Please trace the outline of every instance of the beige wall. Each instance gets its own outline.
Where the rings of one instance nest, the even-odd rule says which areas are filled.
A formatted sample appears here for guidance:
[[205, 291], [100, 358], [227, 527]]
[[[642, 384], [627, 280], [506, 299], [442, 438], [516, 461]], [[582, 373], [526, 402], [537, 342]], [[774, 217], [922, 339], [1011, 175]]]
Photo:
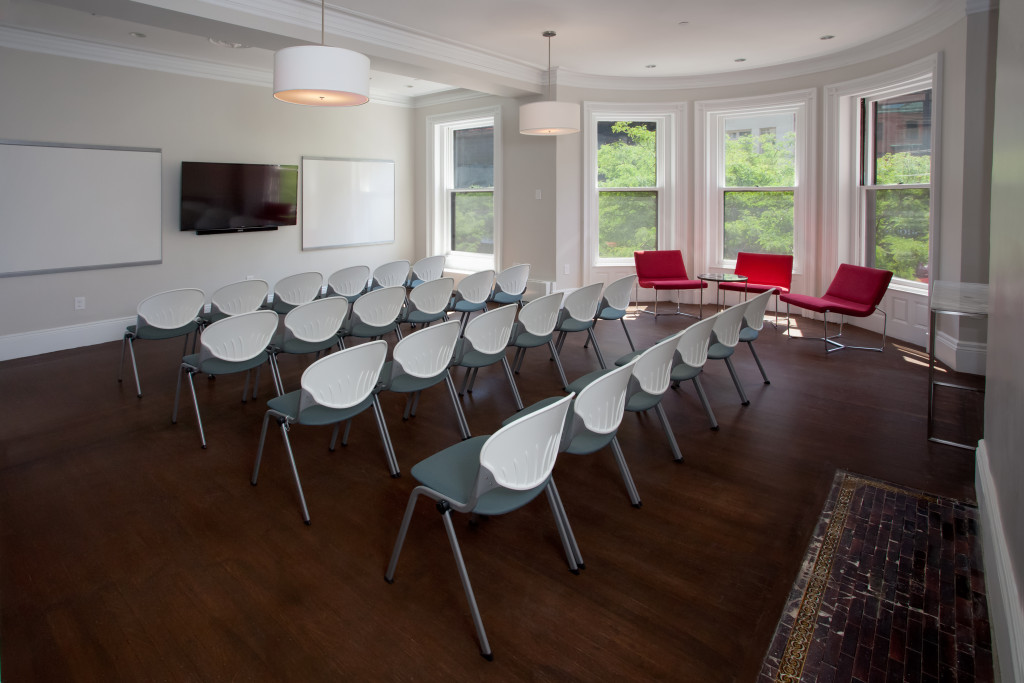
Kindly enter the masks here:
[[[362, 262], [374, 266], [392, 259], [413, 257], [413, 169], [412, 109], [371, 104], [351, 109], [316, 109], [284, 104], [273, 99], [269, 89], [0, 48], [0, 92], [0, 139], [161, 148], [163, 155], [162, 239], [163, 263], [156, 265], [0, 278], [0, 310], [4, 311], [3, 336], [14, 335], [133, 316], [139, 300], [150, 293], [194, 285], [210, 294], [221, 285], [253, 275], [273, 283], [285, 275], [308, 270], [319, 270], [326, 276], [344, 266]], [[389, 245], [301, 251], [301, 226], [287, 227], [271, 232], [201, 236], [178, 231], [179, 171], [182, 160], [298, 164], [303, 155], [394, 160], [396, 164], [396, 241]], [[75, 296], [86, 297], [86, 311], [72, 310]]]
[[[989, 350], [985, 412], [985, 441], [988, 460], [988, 479], [993, 500], [988, 501], [1002, 522], [1002, 530], [985, 526], [986, 584], [992, 587], [988, 594], [1003, 681], [1024, 681], [1024, 496], [1020, 495], [1024, 477], [1024, 356], [1021, 351], [1021, 341], [1024, 336], [1024, 149], [1024, 128], [1021, 124], [1024, 107], [1024, 2], [1006, 2], [1000, 7], [991, 202], [991, 218]], [[1002, 572], [1003, 584], [993, 582], [996, 572]], [[1016, 623], [1016, 634], [1010, 633], [1006, 625]], [[1015, 646], [1016, 660], [1011, 660]]]

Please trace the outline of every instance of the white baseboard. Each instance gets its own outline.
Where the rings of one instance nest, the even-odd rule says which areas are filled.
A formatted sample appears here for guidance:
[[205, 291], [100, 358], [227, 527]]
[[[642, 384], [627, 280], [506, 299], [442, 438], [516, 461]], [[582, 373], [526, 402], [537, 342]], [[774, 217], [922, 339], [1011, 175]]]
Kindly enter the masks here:
[[0, 361], [8, 360], [113, 341], [123, 339], [126, 326], [136, 323], [135, 315], [130, 317], [108, 320], [23, 333], [0, 336]]
[[985, 582], [987, 588], [988, 610], [999, 674], [997, 679], [1005, 683], [1024, 683], [1024, 608], [1021, 601], [1021, 595], [1007, 545], [994, 480], [989, 466], [986, 444], [982, 439], [976, 453], [976, 488], [981, 516]]
[[983, 343], [961, 341], [947, 333], [936, 332], [936, 357], [958, 372], [982, 375], [986, 374], [987, 344]]

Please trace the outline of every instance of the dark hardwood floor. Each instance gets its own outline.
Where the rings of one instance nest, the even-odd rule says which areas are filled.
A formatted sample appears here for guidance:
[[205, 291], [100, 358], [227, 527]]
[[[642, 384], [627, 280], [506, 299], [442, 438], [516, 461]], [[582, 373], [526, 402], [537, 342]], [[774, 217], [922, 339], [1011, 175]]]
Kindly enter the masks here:
[[[703, 380], [722, 429], [712, 432], [689, 383], [663, 400], [686, 462], [675, 464], [655, 416], [627, 414], [618, 435], [644, 504], [632, 509], [610, 452], [560, 458], [554, 473], [587, 566], [578, 577], [569, 572], [545, 497], [514, 513], [471, 523], [456, 515], [456, 529], [496, 659], [483, 660], [441, 522], [431, 504], [420, 502], [392, 586], [382, 578], [413, 481], [410, 466], [459, 438], [453, 410], [441, 386], [423, 397], [417, 418], [402, 422], [403, 395], [384, 395], [384, 411], [404, 476], [392, 480], [370, 411], [357, 418], [348, 447], [328, 452], [330, 429], [298, 426], [290, 432], [313, 524], [303, 525], [279, 433], [271, 431], [257, 488], [248, 482], [271, 383], [263, 376], [262, 399], [241, 404], [242, 375], [196, 382], [210, 448], [201, 450], [190, 400], [183, 394], [178, 425], [170, 422], [181, 340], [137, 344], [144, 396], [138, 400], [131, 377], [115, 382], [120, 342], [0, 363], [0, 389], [6, 399], [0, 439], [0, 660], [5, 681], [613, 680], [754, 681], [837, 468], [966, 501], [974, 500], [974, 453], [926, 441], [927, 373], [923, 350], [891, 341], [883, 354], [850, 350], [826, 356], [819, 342], [789, 340], [766, 325], [757, 346], [772, 383], [763, 385], [748, 348], [738, 348], [734, 360], [752, 403], [742, 408], [723, 362], [709, 361]], [[484, 369], [463, 404], [474, 435], [492, 433], [515, 408], [500, 367]], [[561, 393], [556, 371], [543, 349], [530, 350], [518, 382], [525, 404]], [[627, 323], [640, 347], [690, 323], [690, 318], [641, 316]], [[562, 357], [570, 381], [598, 366], [579, 333], [568, 338]], [[596, 332], [608, 360], [629, 351], [619, 324], [602, 321]], [[283, 358], [286, 389], [295, 389], [307, 358]], [[876, 344], [879, 336], [847, 326], [852, 339]], [[946, 429], [957, 432], [960, 412], [953, 405]], [[799, 327], [817, 333], [818, 325], [798, 318]]]

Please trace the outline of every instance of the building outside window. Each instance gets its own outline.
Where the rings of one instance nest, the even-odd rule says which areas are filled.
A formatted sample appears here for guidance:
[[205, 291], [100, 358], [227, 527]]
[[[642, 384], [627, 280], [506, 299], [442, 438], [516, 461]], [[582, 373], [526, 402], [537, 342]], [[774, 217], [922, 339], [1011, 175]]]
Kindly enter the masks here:
[[490, 109], [474, 112], [428, 117], [428, 130], [431, 190], [428, 194], [428, 255], [445, 254], [446, 268], [468, 272], [495, 268], [499, 261], [500, 241], [500, 149], [497, 143], [500, 138], [500, 129], [497, 109]]

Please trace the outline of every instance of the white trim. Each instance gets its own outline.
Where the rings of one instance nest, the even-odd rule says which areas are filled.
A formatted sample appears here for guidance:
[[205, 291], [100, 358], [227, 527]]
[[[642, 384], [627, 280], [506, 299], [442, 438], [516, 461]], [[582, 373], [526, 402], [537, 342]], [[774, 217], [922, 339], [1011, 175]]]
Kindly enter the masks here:
[[136, 316], [106, 320], [35, 331], [0, 336], [0, 361], [8, 360], [103, 343], [122, 339], [128, 325], [136, 324]]
[[806, 263], [812, 260], [809, 251], [816, 201], [816, 173], [814, 167], [816, 156], [816, 88], [755, 97], [700, 101], [695, 104], [696, 174], [694, 225], [695, 241], [694, 255], [696, 272], [730, 268], [735, 264], [722, 259], [722, 218], [718, 200], [724, 175], [723, 151], [718, 142], [724, 132], [724, 119], [730, 115], [793, 112], [795, 116], [796, 145], [795, 158], [797, 175], [794, 196], [794, 273], [802, 273]]
[[[932, 158], [930, 206], [931, 221], [929, 279], [940, 279], [936, 268], [941, 240], [937, 239], [940, 224], [941, 164], [942, 54], [937, 53], [901, 67], [870, 76], [825, 86], [822, 212], [821, 240], [821, 267], [817, 275], [816, 290], [827, 286], [841, 262], [862, 263], [861, 250], [858, 246], [862, 206], [857, 164], [860, 156], [857, 101], [862, 98], [878, 98], [928, 88], [932, 89]], [[926, 288], [921, 287], [919, 293], [926, 294]]]
[[[474, 272], [490, 269], [500, 270], [502, 246], [502, 213], [503, 177], [501, 113], [501, 106], [491, 106], [478, 109], [436, 115], [426, 117], [425, 194], [425, 240], [427, 256], [446, 255], [446, 269]], [[494, 130], [494, 179], [493, 202], [494, 207], [493, 230], [494, 242], [492, 255], [474, 255], [450, 251], [448, 241], [448, 208], [445, 201], [448, 171], [447, 164], [451, 154], [449, 137], [452, 130], [480, 125], [492, 125]]]
[[985, 376], [987, 359], [987, 344], [983, 342], [965, 342], [945, 332], [936, 331], [935, 348], [936, 357], [955, 371]]
[[[1018, 577], [1015, 573], [1000, 512], [997, 489], [989, 464], [986, 442], [981, 439], [976, 452], [976, 470], [975, 485], [981, 519], [982, 543], [990, 625], [994, 640], [993, 647], [998, 663], [998, 678], [1004, 683], [1024, 683], [1024, 611]], [[1008, 488], [1015, 488], [1008, 482]]]
[[657, 126], [658, 210], [658, 249], [672, 249], [686, 243], [685, 227], [681, 229], [685, 198], [685, 172], [680, 160], [686, 158], [686, 103], [626, 103], [584, 102], [583, 153], [584, 157], [583, 226], [583, 281], [588, 283], [604, 280], [610, 269], [634, 272], [632, 258], [598, 260], [597, 219], [598, 189], [596, 185], [597, 157], [596, 127], [598, 121], [617, 120], [631, 120], [655, 122]]

